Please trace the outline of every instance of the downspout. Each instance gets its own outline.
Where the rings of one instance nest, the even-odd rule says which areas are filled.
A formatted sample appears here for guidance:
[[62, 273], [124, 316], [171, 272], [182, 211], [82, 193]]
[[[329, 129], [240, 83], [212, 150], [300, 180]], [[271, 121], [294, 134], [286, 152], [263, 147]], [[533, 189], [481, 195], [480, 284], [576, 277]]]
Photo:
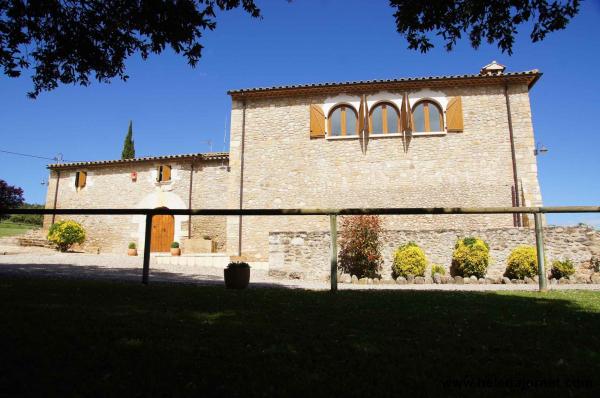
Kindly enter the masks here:
[[[514, 203], [514, 207], [520, 207], [520, 200], [517, 169], [515, 148], [514, 139], [512, 119], [510, 103], [508, 91], [508, 84], [506, 81], [504, 87], [504, 92], [506, 104], [508, 125], [509, 129], [509, 133], [511, 148], [512, 165], [513, 173], [513, 181]], [[521, 226], [521, 218], [520, 214], [514, 214], [514, 226], [519, 227]]]
[[[244, 170], [244, 161], [245, 139], [246, 110], [246, 99], [241, 100], [243, 104], [242, 123], [241, 147], [240, 170], [240, 180], [239, 205], [239, 209], [242, 210], [243, 204], [243, 192]], [[239, 216], [238, 231], [238, 256], [242, 256], [242, 215]]]
[[[57, 206], [57, 202], [59, 185], [60, 177], [61, 173], [60, 170], [57, 170], [57, 176], [55, 189], [53, 206], [53, 210], [56, 210]], [[51, 225], [55, 223], [56, 214], [54, 213], [53, 212], [52, 217]]]
[[[188, 209], [191, 210], [192, 208], [192, 194], [194, 167], [194, 163], [195, 159], [193, 156], [191, 162], [190, 175], [189, 186], [188, 205]], [[192, 214], [188, 215], [188, 239], [191, 239], [192, 229]]]

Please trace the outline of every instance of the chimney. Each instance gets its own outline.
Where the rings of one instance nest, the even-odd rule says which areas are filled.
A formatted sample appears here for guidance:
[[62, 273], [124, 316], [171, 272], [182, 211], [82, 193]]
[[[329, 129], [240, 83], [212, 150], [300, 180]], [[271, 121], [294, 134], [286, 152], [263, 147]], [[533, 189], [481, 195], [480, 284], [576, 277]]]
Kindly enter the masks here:
[[505, 66], [498, 63], [494, 60], [489, 64], [483, 67], [480, 71], [480, 75], [494, 76], [495, 75], [502, 75], [504, 71], [506, 68]]

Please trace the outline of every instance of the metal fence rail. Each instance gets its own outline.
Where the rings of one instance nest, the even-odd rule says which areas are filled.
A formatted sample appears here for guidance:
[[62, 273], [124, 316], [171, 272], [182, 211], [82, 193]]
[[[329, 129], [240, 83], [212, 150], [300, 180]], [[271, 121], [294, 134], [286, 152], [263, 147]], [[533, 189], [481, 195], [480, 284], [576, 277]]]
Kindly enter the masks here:
[[313, 215], [330, 216], [331, 242], [330, 273], [330, 291], [337, 291], [337, 215], [415, 215], [438, 214], [533, 214], [535, 223], [535, 234], [538, 263], [539, 291], [547, 290], [542, 222], [542, 214], [553, 213], [600, 213], [600, 206], [553, 206], [549, 207], [488, 207], [476, 208], [454, 207], [412, 208], [348, 208], [338, 209], [334, 208], [314, 209], [167, 209], [163, 208], [157, 209], [23, 209], [0, 209], [0, 215], [21, 214], [52, 215], [141, 215], [145, 216], [145, 234], [142, 279], [142, 283], [148, 284], [149, 278], [150, 250], [152, 227], [152, 216], [157, 215], [250, 216], [279, 216], [290, 215], [304, 216]]

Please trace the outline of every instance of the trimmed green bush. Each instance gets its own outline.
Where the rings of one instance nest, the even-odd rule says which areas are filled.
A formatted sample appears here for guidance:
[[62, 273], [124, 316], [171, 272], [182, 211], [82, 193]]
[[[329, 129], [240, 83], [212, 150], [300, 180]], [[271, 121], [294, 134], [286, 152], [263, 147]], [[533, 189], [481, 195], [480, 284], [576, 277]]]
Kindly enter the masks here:
[[441, 265], [436, 264], [432, 264], [431, 269], [431, 276], [433, 277], [435, 273], [439, 273], [441, 275], [445, 275], [446, 272], [444, 267]]
[[453, 254], [452, 259], [451, 274], [464, 277], [476, 276], [478, 278], [483, 278], [485, 275], [490, 262], [489, 249], [489, 245], [480, 238], [472, 237], [465, 237], [457, 241]]
[[563, 277], [567, 277], [573, 275], [575, 271], [574, 265], [571, 259], [566, 259], [562, 261], [558, 260], [553, 261], [551, 271], [551, 276], [555, 279], [559, 279]]
[[172, 242], [170, 247], [173, 248], [179, 248], [179, 243], [177, 242]]
[[65, 220], [63, 221], [59, 221], [55, 223], [50, 227], [47, 239], [56, 246], [59, 251], [65, 252], [75, 244], [82, 244], [85, 240], [86, 236], [84, 228], [77, 222], [70, 220]]
[[128, 246], [128, 249], [136, 249], [136, 243], [132, 242], [130, 242]]
[[505, 276], [511, 279], [523, 279], [526, 277], [532, 277], [537, 275], [538, 269], [537, 271], [538, 265], [537, 256], [535, 247], [531, 246], [519, 246], [514, 249], [508, 257], [507, 266], [505, 273]]
[[394, 254], [393, 267], [392, 265], [394, 277], [411, 275], [416, 276], [424, 276], [427, 263], [426, 257], [423, 250], [413, 242], [410, 242], [397, 248]]

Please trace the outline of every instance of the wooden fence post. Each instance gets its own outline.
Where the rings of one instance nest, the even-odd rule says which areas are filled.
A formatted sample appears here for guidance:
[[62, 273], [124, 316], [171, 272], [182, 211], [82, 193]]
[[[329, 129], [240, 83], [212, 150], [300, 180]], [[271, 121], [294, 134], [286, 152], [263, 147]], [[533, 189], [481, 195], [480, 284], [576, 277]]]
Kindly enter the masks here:
[[147, 285], [149, 278], [150, 252], [151, 246], [152, 224], [152, 218], [153, 218], [152, 214], [146, 214], [145, 225], [145, 239], [144, 243], [143, 264], [142, 283]]
[[547, 285], [545, 269], [544, 244], [543, 231], [542, 218], [542, 214], [538, 212], [534, 213], [536, 246], [538, 266], [539, 291], [547, 291]]
[[333, 292], [337, 291], [337, 235], [337, 216], [334, 214], [330, 214], [330, 227], [331, 243], [330, 266], [330, 291]]

